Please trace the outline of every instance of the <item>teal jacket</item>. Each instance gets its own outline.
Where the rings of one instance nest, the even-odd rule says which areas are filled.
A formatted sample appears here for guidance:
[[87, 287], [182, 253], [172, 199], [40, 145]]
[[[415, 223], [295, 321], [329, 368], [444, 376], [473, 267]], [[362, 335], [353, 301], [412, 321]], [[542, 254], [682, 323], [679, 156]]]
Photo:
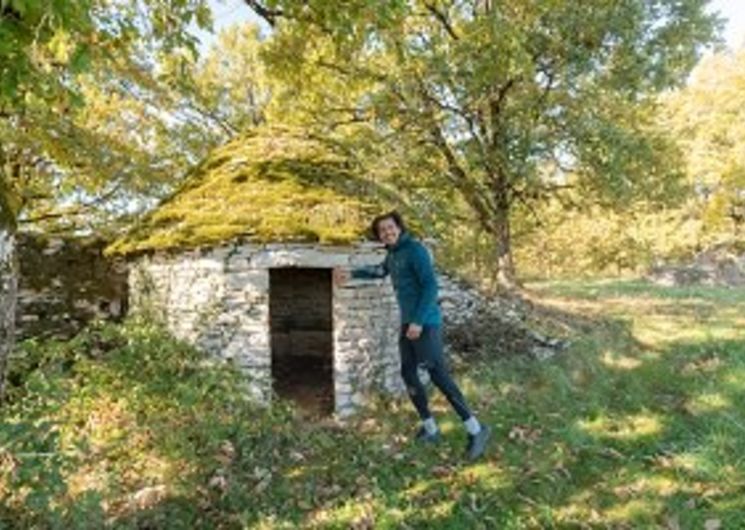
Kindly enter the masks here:
[[402, 232], [394, 246], [386, 246], [388, 252], [382, 264], [354, 268], [351, 272], [352, 278], [359, 279], [383, 278], [390, 274], [400, 310], [402, 324], [411, 323], [422, 325], [438, 326], [442, 324], [441, 312], [437, 302], [438, 288], [433, 264], [429, 253], [425, 246], [406, 232]]

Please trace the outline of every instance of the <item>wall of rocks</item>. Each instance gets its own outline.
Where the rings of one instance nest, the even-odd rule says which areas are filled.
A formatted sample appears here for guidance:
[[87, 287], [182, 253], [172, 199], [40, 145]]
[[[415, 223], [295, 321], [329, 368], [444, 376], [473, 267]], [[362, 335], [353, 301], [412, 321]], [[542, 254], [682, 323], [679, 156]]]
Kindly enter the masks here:
[[0, 225], [0, 395], [4, 394], [5, 375], [7, 363], [15, 334], [15, 324], [14, 320], [16, 307], [17, 275], [16, 245], [14, 233]]
[[93, 318], [119, 319], [126, 313], [127, 293], [127, 266], [124, 260], [103, 258], [102, 251], [107, 242], [102, 240], [68, 236], [51, 238], [30, 233], [19, 233], [17, 243], [19, 270], [18, 297], [16, 316], [16, 337], [21, 340], [30, 337], [43, 337], [53, 335], [63, 337], [72, 336]]
[[526, 355], [538, 360], [547, 360], [569, 345], [566, 341], [546, 336], [530, 327], [527, 316], [531, 310], [521, 299], [487, 295], [476, 287], [451, 275], [442, 273], [438, 275], [439, 301], [443, 315], [443, 329], [446, 351], [462, 358], [481, 355], [498, 356]]
[[[21, 233], [17, 247], [20, 266], [18, 307], [16, 313], [17, 336], [23, 338], [35, 335], [71, 335], [93, 318], [121, 318], [130, 306], [133, 313], [145, 313], [164, 322], [173, 334], [208, 352], [237, 364], [247, 376], [247, 392], [260, 401], [268, 402], [272, 394], [271, 379], [270, 268], [350, 268], [380, 263], [386, 251], [377, 244], [367, 242], [353, 248], [283, 244], [256, 245], [237, 242], [222, 247], [145, 255], [129, 262], [102, 258], [103, 241], [59, 238], [47, 239]], [[399, 316], [390, 280], [351, 280], [343, 286], [331, 286], [331, 322], [300, 322], [289, 343], [301, 341], [306, 349], [328, 350], [328, 326], [332, 325], [335, 410], [341, 417], [350, 414], [364, 402], [371, 388], [396, 394], [405, 392], [399, 373], [398, 338]], [[525, 310], [518, 301], [486, 296], [476, 288], [441, 272], [438, 277], [447, 351], [463, 356], [479, 350], [507, 354], [525, 353], [545, 360], [565, 345], [532, 331], [525, 324]], [[281, 317], [286, 300], [305, 307], [308, 315], [322, 293], [313, 291], [322, 284], [316, 283], [301, 296], [292, 290], [277, 293], [274, 312]], [[11, 242], [6, 233], [0, 233], [0, 258], [10, 254]], [[0, 315], [12, 315], [9, 296], [0, 300]], [[12, 287], [9, 274], [0, 274], [0, 289]], [[313, 333], [313, 326], [322, 328], [323, 336]]]
[[646, 276], [647, 280], [659, 285], [667, 287], [677, 287], [701, 285], [735, 288], [745, 286], [745, 254], [731, 247], [735, 245], [722, 245], [709, 248], [699, 253], [686, 263], [679, 263], [661, 264], [652, 268]]
[[[364, 243], [355, 248], [281, 244], [258, 245], [236, 242], [225, 246], [192, 250], [174, 254], [163, 252], [141, 256], [130, 264], [129, 280], [131, 312], [149, 315], [162, 321], [174, 335], [195, 344], [199, 348], [237, 364], [247, 376], [247, 391], [259, 402], [271, 401], [270, 269], [284, 267], [322, 268], [353, 267], [381, 262], [384, 252], [378, 245]], [[370, 389], [396, 393], [404, 391], [400, 380], [397, 344], [398, 312], [390, 280], [369, 281], [353, 280], [342, 286], [334, 286], [332, 295], [335, 411], [339, 416], [349, 415], [364, 402]]]

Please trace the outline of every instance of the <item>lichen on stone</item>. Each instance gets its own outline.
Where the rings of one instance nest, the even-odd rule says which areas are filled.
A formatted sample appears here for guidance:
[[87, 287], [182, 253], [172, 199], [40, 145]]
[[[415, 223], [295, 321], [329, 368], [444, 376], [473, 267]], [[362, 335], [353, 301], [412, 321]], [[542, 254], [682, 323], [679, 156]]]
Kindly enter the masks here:
[[391, 206], [394, 201], [373, 183], [366, 181], [348, 158], [339, 154], [322, 142], [295, 130], [271, 128], [247, 133], [215, 150], [188, 175], [182, 186], [127, 232], [107, 247], [106, 254], [130, 254], [153, 250], [191, 248], [216, 245], [235, 238], [257, 243], [278, 242], [298, 242], [324, 244], [349, 244], [363, 239], [372, 216]]

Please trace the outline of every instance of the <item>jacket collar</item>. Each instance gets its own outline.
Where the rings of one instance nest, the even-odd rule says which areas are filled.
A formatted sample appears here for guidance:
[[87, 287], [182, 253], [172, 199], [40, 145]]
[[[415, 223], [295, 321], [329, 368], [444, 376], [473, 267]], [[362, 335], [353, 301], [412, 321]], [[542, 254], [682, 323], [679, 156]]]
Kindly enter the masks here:
[[394, 245], [385, 245], [388, 249], [393, 251], [397, 250], [407, 243], [411, 240], [411, 235], [407, 232], [409, 231], [405, 231], [400, 234], [398, 239]]

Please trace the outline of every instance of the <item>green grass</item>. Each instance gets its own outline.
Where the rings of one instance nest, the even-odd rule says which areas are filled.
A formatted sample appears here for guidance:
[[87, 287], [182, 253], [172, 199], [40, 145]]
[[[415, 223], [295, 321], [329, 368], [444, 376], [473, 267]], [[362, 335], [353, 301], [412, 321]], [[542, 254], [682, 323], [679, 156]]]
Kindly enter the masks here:
[[[530, 285], [543, 325], [572, 338], [572, 347], [553, 359], [538, 364], [521, 356], [456, 363], [458, 378], [476, 410], [496, 431], [490, 454], [479, 462], [468, 466], [461, 457], [464, 441], [463, 429], [441, 396], [434, 394], [433, 404], [445, 436], [440, 447], [416, 448], [408, 440], [416, 421], [408, 402], [378, 399], [346, 428], [298, 420], [286, 404], [268, 411], [251, 407], [236, 397], [238, 382], [216, 367], [201, 367], [201, 357], [146, 326], [105, 327], [66, 344], [29, 346], [29, 358], [48, 359], [17, 392], [15, 404], [6, 410], [0, 430], [0, 527], [23, 523], [40, 527], [97, 528], [96, 522], [119, 528], [654, 528], [700, 529], [719, 521], [722, 529], [745, 527], [745, 292], [732, 290], [658, 288], [637, 281], [544, 283]], [[155, 498], [132, 502], [132, 494], [149, 485], [163, 487]], [[40, 436], [49, 430], [39, 421], [56, 421], [57, 435]], [[30, 483], [38, 495], [30, 500], [20, 492]], [[17, 456], [23, 453], [46, 453], [45, 457]]]
[[712, 287], [695, 285], [678, 287], [668, 287], [660, 285], [641, 279], [617, 280], [573, 281], [567, 280], [544, 282], [534, 284], [539, 290], [544, 292], [548, 291], [555, 295], [585, 299], [600, 299], [614, 297], [632, 298], [638, 296], [673, 300], [687, 298], [710, 301], [724, 302], [738, 304], [743, 300], [742, 287]]

